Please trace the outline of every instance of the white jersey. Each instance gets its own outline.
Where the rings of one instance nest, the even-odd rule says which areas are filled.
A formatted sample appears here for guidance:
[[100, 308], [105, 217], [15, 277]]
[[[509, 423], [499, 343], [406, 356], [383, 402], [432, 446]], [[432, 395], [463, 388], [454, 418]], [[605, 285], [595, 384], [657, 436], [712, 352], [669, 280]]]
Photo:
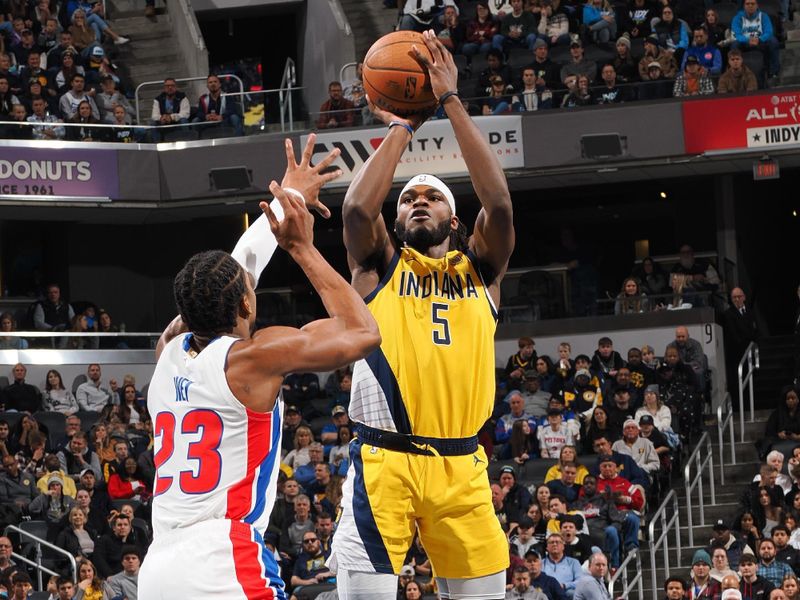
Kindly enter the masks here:
[[158, 361], [149, 389], [147, 405], [154, 424], [154, 459], [156, 470], [152, 516], [154, 539], [174, 529], [185, 528], [204, 521], [223, 519], [248, 523], [258, 532], [266, 531], [276, 494], [276, 484], [280, 461], [282, 405], [280, 394], [271, 413], [257, 413], [247, 408], [238, 401], [228, 386], [225, 369], [229, 349], [239, 338], [224, 336], [214, 340], [194, 358], [189, 353], [190, 333], [176, 337], [166, 345]]

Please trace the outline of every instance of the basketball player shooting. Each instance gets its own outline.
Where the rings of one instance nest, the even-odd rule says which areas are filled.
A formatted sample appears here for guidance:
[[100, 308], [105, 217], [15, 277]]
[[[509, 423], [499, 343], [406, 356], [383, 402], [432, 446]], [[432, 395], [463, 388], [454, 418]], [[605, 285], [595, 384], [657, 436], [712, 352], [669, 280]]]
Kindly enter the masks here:
[[[311, 135], [300, 164], [296, 165], [291, 143], [286, 141], [288, 168], [281, 187], [274, 180], [269, 187], [276, 200], [260, 204], [264, 214], [246, 231], [233, 253], [210, 251], [193, 256], [175, 278], [174, 293], [180, 314], [164, 332], [156, 347], [158, 360], [150, 386], [148, 406], [154, 420], [156, 474], [152, 510], [154, 539], [139, 576], [139, 597], [149, 600], [188, 598], [195, 600], [286, 600], [286, 596], [275, 559], [262, 540], [275, 498], [281, 443], [282, 418], [281, 385], [287, 372], [329, 371], [361, 358], [378, 347], [380, 339], [375, 321], [351, 286], [327, 263], [313, 245], [313, 218], [303, 202], [325, 214], [329, 211], [317, 200], [320, 187], [338, 174], [321, 173], [337, 156], [335, 151], [314, 167], [309, 164], [315, 140]], [[298, 328], [271, 327], [255, 331], [256, 299], [254, 288], [276, 245], [286, 250], [302, 269], [321, 298], [330, 317]]]
[[369, 104], [376, 117], [390, 126], [385, 139], [353, 180], [343, 204], [344, 237], [354, 288], [363, 297], [381, 329], [382, 345], [354, 366], [350, 411], [358, 436], [350, 445], [351, 467], [344, 485], [343, 511], [334, 539], [330, 566], [337, 571], [338, 596], [343, 600], [392, 600], [396, 593], [396, 577], [417, 530], [430, 559], [442, 599], [504, 599], [505, 570], [509, 565], [508, 544], [492, 508], [486, 457], [476, 434], [491, 414], [494, 395], [494, 336], [501, 281], [514, 245], [512, 205], [504, 173], [489, 146], [455, 94], [458, 71], [450, 54], [429, 30], [423, 39], [433, 58], [427, 59], [415, 48], [416, 57], [428, 69], [434, 93], [446, 110], [481, 206], [472, 234], [467, 238], [457, 216], [454, 196], [445, 184], [431, 175], [417, 175], [406, 184], [397, 200], [397, 216], [390, 234], [380, 210], [390, 191], [395, 169], [424, 115], [404, 119]]

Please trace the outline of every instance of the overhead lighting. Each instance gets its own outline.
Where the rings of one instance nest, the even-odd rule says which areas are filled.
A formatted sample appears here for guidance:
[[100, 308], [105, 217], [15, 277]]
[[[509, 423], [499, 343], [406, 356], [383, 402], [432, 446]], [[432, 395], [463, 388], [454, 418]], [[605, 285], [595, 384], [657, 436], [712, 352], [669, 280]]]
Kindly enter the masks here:
[[663, 191], [658, 195], [663, 199], [666, 199], [667, 197], [667, 193]]

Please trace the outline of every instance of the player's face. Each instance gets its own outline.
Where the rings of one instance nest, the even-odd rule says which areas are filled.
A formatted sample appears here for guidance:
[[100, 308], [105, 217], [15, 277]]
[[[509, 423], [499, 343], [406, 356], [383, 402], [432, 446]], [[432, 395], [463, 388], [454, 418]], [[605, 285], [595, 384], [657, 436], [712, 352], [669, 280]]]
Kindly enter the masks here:
[[441, 244], [447, 240], [451, 232], [457, 225], [457, 218], [452, 214], [447, 200], [442, 192], [432, 187], [424, 185], [417, 185], [404, 192], [399, 202], [397, 218], [395, 224], [395, 231], [399, 239], [407, 245], [421, 252], [425, 252], [430, 248]]

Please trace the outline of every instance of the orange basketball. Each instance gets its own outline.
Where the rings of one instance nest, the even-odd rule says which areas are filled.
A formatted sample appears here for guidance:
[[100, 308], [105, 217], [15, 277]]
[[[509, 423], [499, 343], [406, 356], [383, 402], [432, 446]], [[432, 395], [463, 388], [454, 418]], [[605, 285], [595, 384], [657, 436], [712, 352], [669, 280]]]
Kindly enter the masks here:
[[435, 106], [437, 101], [433, 93], [427, 71], [414, 57], [411, 45], [416, 45], [419, 51], [431, 59], [431, 53], [427, 48], [421, 34], [413, 31], [396, 31], [382, 37], [374, 43], [367, 53], [364, 61], [362, 74], [364, 87], [367, 94], [377, 107], [399, 115], [406, 115], [427, 110]]

